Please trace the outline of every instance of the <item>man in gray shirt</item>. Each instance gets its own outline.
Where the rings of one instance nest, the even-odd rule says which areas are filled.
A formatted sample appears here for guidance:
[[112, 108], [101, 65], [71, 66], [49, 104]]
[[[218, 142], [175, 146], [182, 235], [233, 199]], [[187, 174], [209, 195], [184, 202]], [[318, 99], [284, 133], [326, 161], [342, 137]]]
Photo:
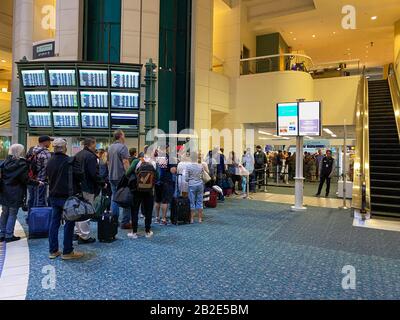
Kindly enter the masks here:
[[[129, 152], [127, 147], [125, 144], [125, 133], [121, 130], [117, 130], [114, 134], [114, 138], [115, 142], [109, 147], [108, 152], [108, 159], [109, 179], [112, 191], [113, 198], [116, 192], [118, 184], [121, 179], [129, 167]], [[121, 229], [131, 229], [132, 227], [130, 220], [131, 214], [130, 210], [124, 208], [121, 223]], [[119, 212], [120, 208], [113, 200], [111, 207], [113, 215], [120, 217], [119, 216]]]

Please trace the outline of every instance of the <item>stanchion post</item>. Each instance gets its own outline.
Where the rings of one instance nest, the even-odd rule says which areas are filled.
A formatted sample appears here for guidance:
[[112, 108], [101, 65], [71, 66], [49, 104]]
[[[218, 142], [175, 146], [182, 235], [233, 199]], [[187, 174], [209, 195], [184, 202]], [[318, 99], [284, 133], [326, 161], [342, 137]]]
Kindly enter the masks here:
[[347, 127], [346, 118], [344, 121], [344, 136], [343, 155], [343, 161], [342, 165], [343, 165], [342, 171], [343, 191], [343, 206], [339, 208], [341, 209], [346, 210], [350, 209], [347, 206], [347, 197], [346, 199], [347, 193], [347, 171], [346, 173], [347, 167]]
[[304, 193], [304, 188], [303, 165], [303, 150], [304, 138], [300, 136], [296, 138], [296, 166], [295, 189], [295, 205], [291, 207], [292, 212], [293, 211], [304, 211], [308, 209], [303, 205]]

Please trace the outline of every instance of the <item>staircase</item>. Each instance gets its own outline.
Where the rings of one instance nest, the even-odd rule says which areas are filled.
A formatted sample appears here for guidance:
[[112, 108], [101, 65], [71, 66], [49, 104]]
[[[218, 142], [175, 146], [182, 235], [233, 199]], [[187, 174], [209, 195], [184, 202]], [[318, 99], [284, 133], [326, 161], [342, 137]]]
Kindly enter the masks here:
[[373, 216], [383, 216], [400, 217], [400, 146], [399, 139], [391, 97], [389, 85], [387, 80], [369, 81], [369, 124], [370, 156], [370, 177], [371, 199], [371, 212]]

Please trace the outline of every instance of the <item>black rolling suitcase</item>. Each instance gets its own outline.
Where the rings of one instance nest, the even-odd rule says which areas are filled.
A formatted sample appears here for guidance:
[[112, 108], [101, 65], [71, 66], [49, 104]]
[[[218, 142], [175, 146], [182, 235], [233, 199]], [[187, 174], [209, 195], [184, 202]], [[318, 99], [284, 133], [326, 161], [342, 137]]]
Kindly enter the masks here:
[[112, 213], [108, 212], [102, 214], [100, 218], [98, 220], [98, 240], [101, 242], [109, 243], [114, 241], [116, 240], [116, 236], [118, 232], [118, 217], [114, 216]]
[[176, 225], [183, 224], [190, 224], [191, 217], [190, 202], [189, 198], [182, 197], [180, 194], [179, 188], [178, 177], [181, 175], [178, 175], [176, 180], [176, 187], [177, 193], [176, 191], [177, 196], [173, 198], [170, 209], [171, 215], [170, 213], [170, 217], [171, 223]]

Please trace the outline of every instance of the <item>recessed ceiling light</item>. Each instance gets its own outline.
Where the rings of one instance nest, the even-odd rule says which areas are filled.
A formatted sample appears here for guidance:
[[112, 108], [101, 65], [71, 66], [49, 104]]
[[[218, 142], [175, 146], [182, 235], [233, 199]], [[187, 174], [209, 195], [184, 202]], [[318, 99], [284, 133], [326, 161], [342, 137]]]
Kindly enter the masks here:
[[335, 35], [336, 33], [334, 30], [333, 34]]
[[352, 49], [349, 48], [346, 50], [350, 51]]
[[290, 34], [293, 34], [293, 32], [290, 32]]
[[1, 61], [2, 63], [6, 63], [6, 60], [2, 59]]
[[378, 17], [377, 16], [373, 16], [372, 15], [371, 20], [377, 20]]
[[313, 38], [316, 38], [316, 35], [312, 35]]
[[1, 90], [3, 93], [7, 93], [8, 91], [8, 89], [7, 88], [2, 88]]
[[296, 39], [298, 38], [293, 38], [294, 41], [298, 40]]

